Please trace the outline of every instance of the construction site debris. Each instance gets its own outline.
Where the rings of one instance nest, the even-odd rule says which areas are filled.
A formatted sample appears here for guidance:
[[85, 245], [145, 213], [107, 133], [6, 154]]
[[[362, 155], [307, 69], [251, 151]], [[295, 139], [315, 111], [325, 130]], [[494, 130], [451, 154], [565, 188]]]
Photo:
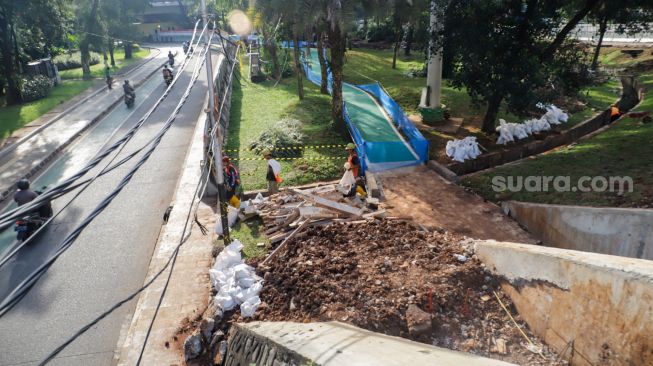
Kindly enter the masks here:
[[245, 317], [251, 317], [254, 313], [260, 304], [260, 300], [258, 296], [263, 286], [262, 279], [254, 273], [254, 269], [248, 265], [244, 264], [240, 252], [243, 246], [238, 240], [235, 240], [220, 253], [216, 259], [213, 267], [209, 270], [212, 286], [217, 293], [214, 298], [214, 302], [223, 311], [228, 311], [240, 305], [241, 315]]
[[[389, 220], [356, 221], [324, 226], [308, 226], [301, 234], [289, 239], [281, 250], [264, 265], [259, 265], [257, 271], [265, 278], [265, 285], [259, 296], [262, 302], [258, 312], [250, 319], [275, 321], [288, 320], [305, 322], [335, 320], [347, 322], [366, 329], [452, 349], [504, 360], [523, 365], [555, 365], [556, 356], [542, 345], [542, 355], [531, 353], [525, 346], [524, 338], [495, 298], [489, 296], [496, 291], [511, 312], [515, 312], [508, 296], [501, 292], [498, 280], [485, 269], [475, 256], [470, 241], [446, 232], [427, 232], [409, 223]], [[541, 342], [531, 334], [519, 316], [514, 315], [529, 339], [540, 347]], [[232, 320], [248, 321], [235, 313]], [[465, 255], [466, 261], [460, 261], [455, 255]]]

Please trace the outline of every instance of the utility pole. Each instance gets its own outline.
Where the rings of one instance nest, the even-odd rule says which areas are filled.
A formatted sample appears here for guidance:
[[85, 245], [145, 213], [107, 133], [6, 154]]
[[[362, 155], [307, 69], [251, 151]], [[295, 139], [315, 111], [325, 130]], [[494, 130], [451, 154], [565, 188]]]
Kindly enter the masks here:
[[436, 0], [431, 0], [430, 5], [429, 49], [428, 53], [427, 80], [427, 86], [423, 91], [420, 103], [420, 109], [424, 118], [434, 120], [443, 120], [443, 115], [441, 101], [442, 73], [442, 47], [436, 47], [435, 36], [440, 27], [437, 17], [436, 4]]
[[207, 75], [207, 81], [209, 93], [208, 111], [207, 120], [210, 132], [209, 143], [213, 143], [213, 165], [215, 168], [215, 176], [218, 187], [218, 206], [223, 232], [223, 238], [226, 245], [230, 242], [226, 199], [222, 161], [222, 142], [219, 121], [216, 123], [214, 114], [215, 106], [215, 98], [211, 52], [209, 41], [210, 39], [208, 26], [209, 22], [206, 7], [206, 0], [201, 0], [201, 8], [203, 23], [207, 28], [205, 34], [205, 42], [208, 48], [205, 58], [205, 64]]

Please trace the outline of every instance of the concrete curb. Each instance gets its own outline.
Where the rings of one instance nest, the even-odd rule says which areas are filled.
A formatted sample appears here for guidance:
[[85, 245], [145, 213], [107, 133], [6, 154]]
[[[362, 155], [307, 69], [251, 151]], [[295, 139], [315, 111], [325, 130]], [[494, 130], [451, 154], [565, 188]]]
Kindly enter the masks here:
[[[120, 96], [107, 107], [92, 119], [83, 127], [66, 141], [44, 157], [39, 163], [28, 171], [24, 177], [29, 179], [36, 175], [45, 166], [50, 162], [72, 143], [103, 118], [123, 100], [123, 96]], [[87, 97], [79, 101], [72, 106], [68, 108], [50, 121], [36, 129], [25, 137], [1, 151], [0, 152], [0, 158], [17, 148], [21, 143], [37, 134], [41, 132], [51, 124], [61, 119], [64, 115], [88, 100], [105, 89], [101, 88]], [[0, 193], [0, 203], [6, 200], [15, 190], [14, 182], [11, 182], [11, 186]], [[157, 72], [160, 67], [157, 67], [138, 82], [133, 84], [135, 88], [140, 86]], [[132, 70], [136, 71], [154, 59], [154, 57]]]
[[436, 172], [444, 178], [453, 183], [458, 184], [459, 180], [459, 176], [457, 174], [450, 170], [445, 166], [433, 160], [428, 160], [427, 166]]

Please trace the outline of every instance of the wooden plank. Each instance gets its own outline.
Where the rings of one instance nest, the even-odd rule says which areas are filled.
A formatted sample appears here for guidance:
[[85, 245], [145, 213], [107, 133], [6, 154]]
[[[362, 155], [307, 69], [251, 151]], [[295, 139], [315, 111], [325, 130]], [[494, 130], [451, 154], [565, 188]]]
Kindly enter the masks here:
[[328, 218], [337, 218], [337, 214], [327, 209], [311, 206], [305, 206], [299, 208], [299, 213], [300, 217], [314, 219], [321, 218], [319, 219]]
[[285, 246], [287, 242], [299, 233], [306, 227], [307, 227], [310, 221], [311, 220], [306, 220], [306, 221], [286, 237], [280, 245], [260, 264], [264, 265], [270, 260]]
[[326, 208], [348, 215], [348, 216], [361, 217], [363, 213], [361, 209], [356, 208], [320, 197], [302, 192], [297, 190], [293, 190], [297, 193], [308, 198], [310, 200], [314, 202], [317, 206]]

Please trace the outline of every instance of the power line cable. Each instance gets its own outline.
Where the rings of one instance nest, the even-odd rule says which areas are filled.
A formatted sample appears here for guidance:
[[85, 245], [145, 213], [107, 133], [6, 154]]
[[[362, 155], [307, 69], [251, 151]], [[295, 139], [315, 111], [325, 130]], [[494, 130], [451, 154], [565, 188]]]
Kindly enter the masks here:
[[[151, 147], [145, 152], [143, 156], [136, 164], [122, 179], [113, 191], [100, 202], [96, 207], [66, 238], [60, 245], [58, 250], [54, 254], [27, 277], [0, 303], [0, 318], [17, 303], [56, 260], [59, 256], [65, 252], [88, 225], [104, 210], [129, 182], [142, 165], [144, 165], [160, 142], [167, 131], [171, 126], [177, 115], [190, 94], [192, 87], [196, 81], [202, 67], [198, 67], [195, 71], [190, 83], [173, 112], [166, 122], [164, 129], [158, 135]], [[205, 54], [210, 49], [206, 46], [203, 53]]]
[[[194, 213], [195, 220], [202, 230], [202, 227], [197, 218], [197, 212], [201, 198], [204, 194], [207, 187], [211, 172], [213, 160], [209, 159], [208, 166], [204, 165], [202, 174], [193, 195], [194, 199], [193, 201], [197, 200], [197, 206], [193, 202], [189, 208], [179, 242], [177, 246], [162, 268], [144, 285], [124, 299], [114, 305], [91, 322], [83, 327], [70, 338], [47, 356], [39, 365], [45, 365], [53, 359], [71, 343], [80, 336], [108, 315], [127, 302], [131, 300], [151, 285], [170, 266], [169, 272], [153, 318], [149, 325], [145, 340], [141, 349], [137, 363], [138, 366], [141, 361], [153, 324], [168, 286], [180, 248], [190, 237], [194, 223], [190, 221], [191, 214]], [[212, 151], [215, 147], [215, 142], [212, 141], [210, 147]], [[205, 229], [201, 234], [206, 235]], [[210, 51], [210, 39], [209, 41], [209, 53]], [[188, 228], [188, 235], [185, 234]]]
[[[170, 90], [178, 79], [176, 78], [168, 87], [164, 93], [150, 110], [146, 114], [120, 141], [124, 141], [120, 144], [116, 143], [107, 150], [112, 151], [120, 146], [120, 149], [107, 165], [96, 175], [78, 184], [60, 189], [60, 187], [65, 186], [67, 182], [71, 183], [80, 178], [72, 179], [74, 177], [83, 177], [82, 171], [87, 172], [102, 160], [96, 156], [92, 163], [94, 163], [92, 167], [86, 167], [63, 183], [41, 195], [36, 199], [29, 203], [4, 215], [13, 215], [1, 222], [0, 227], [6, 227], [13, 223], [14, 219], [41, 206], [46, 198], [48, 201], [61, 196], [81, 186], [85, 185], [70, 201], [53, 216], [46, 221], [39, 229], [0, 260], [0, 267], [4, 264], [43, 230], [48, 223], [49, 223], [71, 204], [95, 179], [113, 170], [128, 161], [142, 151], [146, 147], [154, 141], [155, 137], [149, 141], [144, 145], [114, 165], [110, 167], [109, 166], [122, 151], [132, 137], [159, 104], [169, 94]], [[192, 56], [187, 58], [181, 66], [179, 72], [181, 73], [185, 68]], [[103, 154], [104, 158], [110, 154]]]

